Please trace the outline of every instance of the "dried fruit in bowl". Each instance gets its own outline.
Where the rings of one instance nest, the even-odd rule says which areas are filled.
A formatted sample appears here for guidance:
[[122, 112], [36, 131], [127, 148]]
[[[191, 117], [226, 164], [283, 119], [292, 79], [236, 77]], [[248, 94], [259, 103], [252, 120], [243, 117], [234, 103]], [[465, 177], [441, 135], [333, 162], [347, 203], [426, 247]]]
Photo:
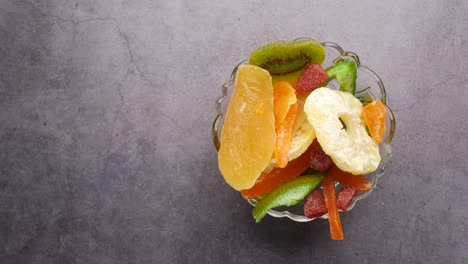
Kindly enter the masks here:
[[[358, 193], [370, 191], [376, 181], [370, 182], [364, 175], [378, 170], [381, 159], [378, 145], [385, 132], [386, 105], [379, 101], [372, 102], [374, 96], [366, 96], [365, 107], [356, 97], [363, 97], [364, 87], [359, 87], [356, 94], [356, 83], [359, 65], [359, 60], [351, 53], [346, 53], [340, 47], [334, 48], [342, 55], [330, 60], [334, 64], [324, 69], [325, 48], [335, 47], [333, 43], [320, 43], [313, 40], [302, 40], [273, 42], [256, 48], [249, 56], [248, 65], [241, 65], [237, 68], [233, 90], [222, 128], [218, 158], [220, 170], [228, 184], [238, 191], [255, 206], [252, 214], [257, 223], [267, 215], [270, 209], [281, 206], [292, 206], [304, 200], [304, 217], [285, 212], [281, 214], [297, 221], [305, 221], [328, 214], [331, 237], [335, 240], [343, 240], [343, 234], [339, 210], [344, 211], [349, 209]], [[341, 85], [339, 91], [325, 87], [333, 78]], [[343, 186], [337, 193], [335, 187], [337, 181]], [[323, 191], [315, 189], [321, 184]], [[220, 111], [216, 121], [223, 115]]]

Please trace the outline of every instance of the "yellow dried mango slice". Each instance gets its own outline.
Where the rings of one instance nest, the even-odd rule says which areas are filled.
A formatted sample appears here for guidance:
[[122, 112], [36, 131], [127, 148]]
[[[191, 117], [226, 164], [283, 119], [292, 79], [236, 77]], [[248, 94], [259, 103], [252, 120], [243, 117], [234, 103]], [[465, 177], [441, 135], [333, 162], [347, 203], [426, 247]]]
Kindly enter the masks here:
[[218, 156], [219, 168], [227, 183], [237, 190], [249, 189], [254, 185], [257, 179], [269, 163], [275, 146], [275, 122], [273, 108], [273, 87], [271, 77], [268, 71], [256, 66], [250, 65], [242, 65], [238, 68], [235, 80], [235, 86], [225, 118], [221, 134], [221, 144]]

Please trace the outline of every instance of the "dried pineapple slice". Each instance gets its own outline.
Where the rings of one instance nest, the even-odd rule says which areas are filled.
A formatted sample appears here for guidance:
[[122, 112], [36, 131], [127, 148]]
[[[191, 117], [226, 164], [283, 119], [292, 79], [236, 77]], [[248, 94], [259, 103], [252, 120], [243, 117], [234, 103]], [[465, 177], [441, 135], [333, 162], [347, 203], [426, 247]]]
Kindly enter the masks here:
[[[361, 114], [363, 107], [359, 100], [349, 93], [333, 90], [326, 87], [322, 87], [315, 90], [309, 95], [305, 103], [304, 109], [308, 120], [314, 129], [318, 140], [325, 153], [329, 155], [337, 166], [342, 170], [356, 175], [361, 174], [366, 174], [375, 171], [379, 164], [381, 159], [378, 146], [367, 133], [364, 125], [361, 119]], [[339, 119], [341, 119], [346, 127], [345, 129]]]

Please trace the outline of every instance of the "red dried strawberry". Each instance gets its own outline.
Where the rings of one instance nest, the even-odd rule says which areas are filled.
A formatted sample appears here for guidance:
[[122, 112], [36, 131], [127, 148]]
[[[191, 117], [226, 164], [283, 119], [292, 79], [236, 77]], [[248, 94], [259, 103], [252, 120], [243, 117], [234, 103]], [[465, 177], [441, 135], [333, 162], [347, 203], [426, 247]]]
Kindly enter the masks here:
[[337, 202], [338, 208], [342, 210], [343, 211], [347, 211], [347, 210], [351, 203], [353, 199], [357, 194], [357, 189], [353, 187], [345, 185], [338, 191], [337, 198]]
[[321, 216], [327, 213], [328, 211], [324, 201], [324, 197], [322, 193], [319, 189], [317, 189], [313, 191], [304, 199], [304, 215], [309, 218], [313, 218]]
[[319, 144], [317, 140], [314, 140], [312, 144], [311, 143], [310, 162], [310, 167], [313, 169], [320, 171], [324, 171], [331, 167], [333, 163], [332, 159], [324, 152], [322, 148]]
[[307, 67], [304, 71], [299, 78], [299, 79], [295, 88], [297, 93], [301, 93], [310, 92], [317, 88], [321, 87], [325, 82], [328, 78], [327, 74], [319, 64], [311, 64], [307, 66]]

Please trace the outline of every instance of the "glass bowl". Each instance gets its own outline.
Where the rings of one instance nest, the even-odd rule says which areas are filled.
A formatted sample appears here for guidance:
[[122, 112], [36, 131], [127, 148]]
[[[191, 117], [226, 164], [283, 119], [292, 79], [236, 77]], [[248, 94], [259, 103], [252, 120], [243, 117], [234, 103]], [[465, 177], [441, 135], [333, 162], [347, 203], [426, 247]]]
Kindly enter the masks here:
[[[326, 49], [326, 57], [322, 65], [324, 69], [332, 65], [337, 61], [347, 58], [354, 60], [357, 66], [357, 76], [355, 97], [365, 104], [374, 100], [381, 100], [387, 108], [386, 123], [387, 128], [379, 147], [381, 157], [381, 161], [376, 171], [366, 175], [366, 178], [372, 182], [372, 189], [368, 192], [358, 194], [352, 202], [347, 211], [349, 211], [355, 206], [357, 202], [364, 199], [370, 195], [375, 188], [380, 177], [384, 175], [386, 169], [392, 156], [391, 143], [395, 131], [396, 123], [394, 115], [391, 109], [388, 105], [388, 100], [385, 87], [379, 76], [371, 69], [361, 64], [360, 60], [357, 54], [353, 52], [346, 51], [337, 44], [332, 42], [322, 42]], [[238, 66], [244, 64], [248, 64], [246, 59], [237, 65], [232, 72], [229, 80], [221, 86], [221, 95], [216, 102], [216, 110], [217, 114], [212, 126], [212, 133], [213, 143], [216, 149], [219, 151], [222, 126], [223, 126], [224, 116], [227, 110], [234, 84], [235, 77]], [[267, 213], [271, 216], [278, 218], [286, 217], [297, 222], [307, 222], [317, 219], [315, 218], [328, 219], [328, 214], [314, 218], [309, 218], [303, 215], [303, 208], [302, 202], [292, 207], [282, 207], [271, 210]], [[326, 86], [333, 89], [339, 89], [339, 85], [334, 79]], [[249, 203], [255, 205], [258, 200], [250, 198]], [[312, 38], [300, 38], [295, 40], [309, 39]], [[339, 182], [335, 184], [339, 187]]]

